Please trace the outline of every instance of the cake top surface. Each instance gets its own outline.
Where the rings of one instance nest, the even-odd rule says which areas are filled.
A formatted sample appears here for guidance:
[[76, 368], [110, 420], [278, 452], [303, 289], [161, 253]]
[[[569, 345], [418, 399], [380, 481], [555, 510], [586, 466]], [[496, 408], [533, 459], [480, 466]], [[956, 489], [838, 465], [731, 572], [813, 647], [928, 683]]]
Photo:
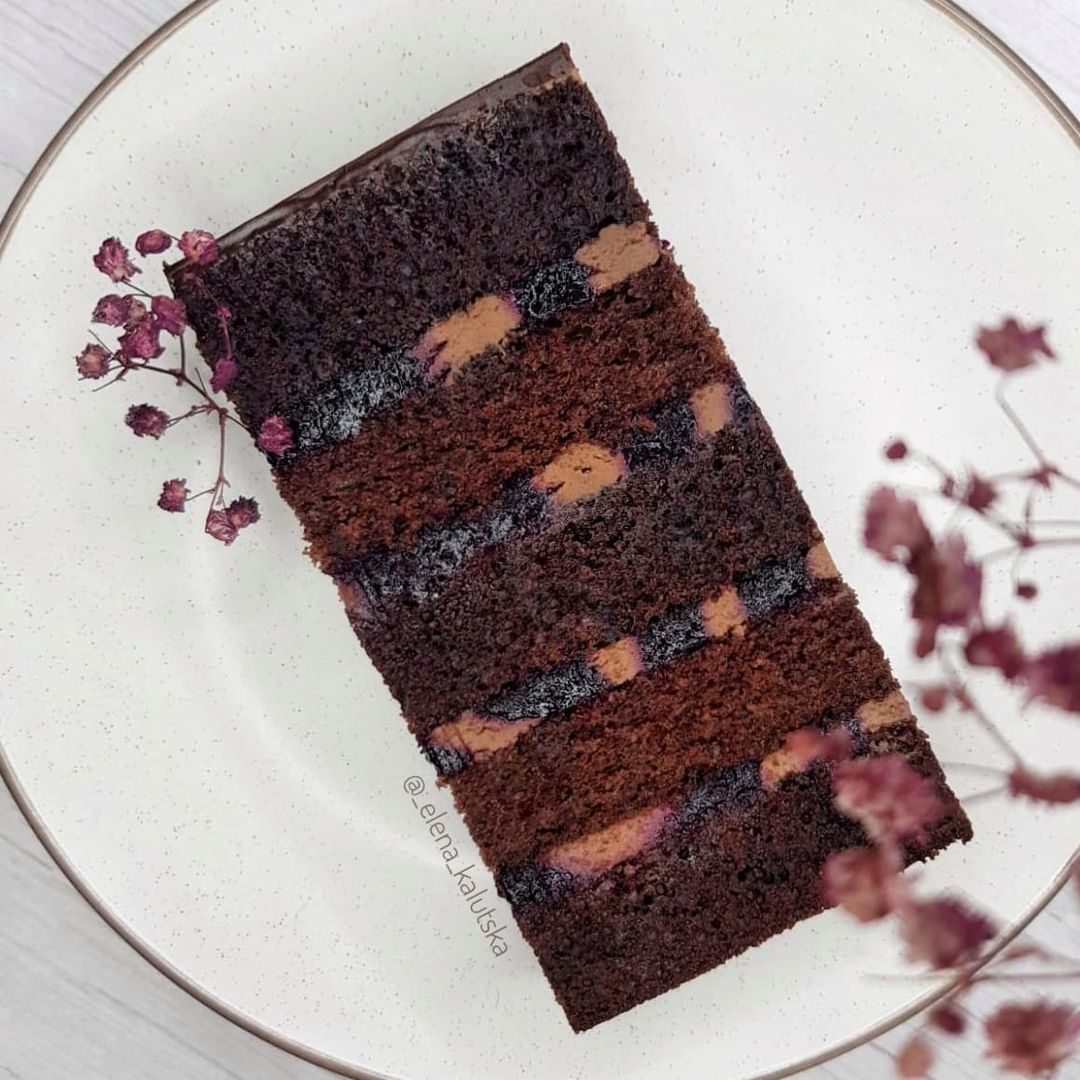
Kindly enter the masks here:
[[[441, 129], [456, 125], [480, 111], [520, 94], [539, 92], [567, 79], [581, 80], [566, 43], [560, 44], [518, 68], [440, 109], [289, 196], [219, 238], [222, 250], [242, 243], [256, 234], [276, 224], [298, 210], [317, 205], [322, 199], [369, 171], [384, 166], [438, 134]], [[187, 264], [186, 259], [172, 268], [179, 271]]]

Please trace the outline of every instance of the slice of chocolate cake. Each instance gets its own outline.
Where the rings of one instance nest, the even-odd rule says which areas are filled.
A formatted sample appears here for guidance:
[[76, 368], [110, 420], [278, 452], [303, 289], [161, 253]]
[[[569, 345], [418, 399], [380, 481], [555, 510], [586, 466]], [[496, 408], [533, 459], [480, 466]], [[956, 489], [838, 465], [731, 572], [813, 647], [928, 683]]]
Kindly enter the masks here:
[[292, 447], [269, 458], [279, 488], [302, 521], [314, 561], [336, 580], [353, 628], [400, 703], [409, 727], [452, 793], [573, 1027], [583, 1030], [671, 988], [824, 908], [818, 876], [829, 853], [866, 841], [859, 828], [833, 810], [827, 765], [796, 772], [782, 746], [793, 729], [847, 727], [858, 755], [898, 752], [936, 784], [948, 813], [911, 857], [926, 857], [971, 831], [848, 588], [842, 582], [769, 429], [654, 225], [592, 97], [563, 46], [391, 140], [225, 237], [212, 266], [175, 265], [168, 272], [210, 360], [224, 352], [216, 305], [227, 306], [239, 372], [228, 393], [248, 427], [287, 426]]

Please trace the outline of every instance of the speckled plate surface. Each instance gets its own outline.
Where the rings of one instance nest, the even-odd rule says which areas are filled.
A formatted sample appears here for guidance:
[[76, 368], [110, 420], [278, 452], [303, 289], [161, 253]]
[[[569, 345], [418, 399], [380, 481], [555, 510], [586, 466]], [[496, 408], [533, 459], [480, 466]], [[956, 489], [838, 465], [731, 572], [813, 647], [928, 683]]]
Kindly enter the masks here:
[[[199, 225], [222, 231], [436, 108], [562, 40], [568, 40], [661, 223], [771, 421], [841, 564], [902, 675], [911, 676], [901, 582], [858, 549], [859, 499], [883, 471], [878, 446], [899, 431], [947, 456], [1007, 467], [1022, 460], [990, 401], [990, 379], [967, 343], [972, 323], [1007, 311], [1052, 319], [1055, 345], [1074, 361], [1022, 385], [1021, 404], [1059, 452], [1075, 445], [1080, 278], [1078, 133], [1029, 80], [957, 16], [926, 0], [696, 0], [650, 5], [616, 0], [482, 3], [477, 0], [312, 0], [301, 15], [289, 0], [198, 3], [86, 108], [8, 216], [0, 277], [0, 339], [5, 357], [0, 732], [5, 777], [55, 857], [94, 904], [149, 959], [218, 1010], [289, 1049], [355, 1075], [417, 1080], [762, 1076], [794, 1068], [867, 1037], [914, 1007], [926, 984], [868, 977], [901, 967], [890, 932], [858, 931], [836, 913], [820, 917], [668, 995], [582, 1036], [571, 1035], [526, 945], [511, 928], [507, 955], [494, 958], [443, 867], [404, 786], [425, 784], [437, 809], [451, 809], [348, 630], [332, 587], [303, 558], [299, 530], [255, 451], [237, 446], [232, 471], [236, 489], [259, 497], [265, 520], [227, 551], [153, 506], [162, 478], [212, 469], [213, 433], [187, 424], [160, 443], [134, 442], [119, 419], [145, 392], [131, 384], [93, 395], [75, 380], [71, 358], [86, 338], [87, 313], [104, 286], [88, 258], [103, 235]], [[982, 897], [1008, 925], [1031, 915], [1070, 853], [1080, 817], [1012, 811], [984, 802], [973, 813], [978, 840], [939, 859], [926, 878]], [[1077, 760], [1080, 728], [1033, 709], [1013, 730], [1036, 764]], [[1047, 557], [1044, 598], [1024, 614], [1033, 639], [1069, 625], [1076, 573]], [[993, 748], [963, 723], [930, 724], [943, 760], [995, 762]]]

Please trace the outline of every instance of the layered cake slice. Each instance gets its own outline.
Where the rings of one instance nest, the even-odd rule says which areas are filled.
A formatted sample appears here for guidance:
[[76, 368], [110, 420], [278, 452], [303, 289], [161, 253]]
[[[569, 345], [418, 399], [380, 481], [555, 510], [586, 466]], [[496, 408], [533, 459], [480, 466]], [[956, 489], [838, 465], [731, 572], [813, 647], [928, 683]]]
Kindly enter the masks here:
[[796, 772], [782, 750], [787, 733], [807, 725], [850, 730], [856, 755], [897, 752], [936, 783], [947, 813], [911, 857], [926, 857], [971, 831], [799, 492], [767, 425], [657, 230], [593, 99], [563, 46], [396, 137], [226, 236], [212, 266], [175, 265], [168, 271], [210, 361], [225, 351], [216, 305], [227, 306], [239, 372], [228, 392], [252, 432], [271, 420], [291, 447], [268, 457], [280, 491], [301, 518], [313, 560], [337, 582], [351, 625], [395, 696], [420, 747], [445, 781], [575, 1030], [588, 1028], [683, 982], [823, 909], [819, 873], [829, 853], [866, 841], [859, 828], [833, 810], [827, 765]]

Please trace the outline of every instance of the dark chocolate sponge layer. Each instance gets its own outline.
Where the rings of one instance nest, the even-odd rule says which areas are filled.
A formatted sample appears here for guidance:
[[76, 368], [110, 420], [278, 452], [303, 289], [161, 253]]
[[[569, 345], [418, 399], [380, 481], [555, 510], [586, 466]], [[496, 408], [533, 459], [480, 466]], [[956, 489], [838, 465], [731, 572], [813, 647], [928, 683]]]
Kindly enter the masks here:
[[850, 592], [831, 590], [748, 627], [744, 637], [730, 636], [704, 645], [698, 652], [607, 691], [568, 714], [533, 727], [507, 748], [450, 778], [455, 799], [488, 863], [525, 862], [542, 847], [583, 836], [637, 810], [684, 796], [695, 774], [765, 755], [778, 747], [784, 735], [832, 709], [840, 716], [852, 716], [865, 701], [884, 696], [896, 686]]
[[447, 521], [428, 522], [421, 526], [410, 548], [377, 548], [356, 559], [328, 562], [323, 568], [364, 595], [368, 619], [378, 623], [392, 606], [408, 601], [421, 605], [432, 601], [467, 564], [487, 550], [558, 525], [567, 507], [590, 501], [626, 480], [627, 475], [651, 469], [671, 469], [731, 425], [752, 426], [755, 408], [738, 383], [713, 382], [697, 389], [691, 396], [665, 399], [634, 420], [617, 448], [579, 440], [564, 447], [544, 469], [519, 472], [504, 482], [496, 498], [485, 506]]
[[[536, 84], [540, 72], [524, 72], [517, 95], [472, 95], [346, 169], [313, 197], [295, 197], [293, 213], [279, 214], [271, 227], [243, 229], [224, 239], [220, 260], [197, 270], [215, 298], [232, 311], [231, 333], [240, 370], [228, 393], [246, 422], [256, 430], [266, 415], [290, 413], [290, 404], [330, 377], [369, 362], [388, 350], [410, 346], [431, 324], [483, 295], [505, 290], [537, 268], [565, 257], [610, 223], [641, 220], [647, 212], [589, 90], [575, 77], [564, 77], [543, 91]], [[203, 353], [214, 360], [225, 352], [213, 304], [188, 274], [188, 264], [176, 264], [167, 271], [175, 294], [185, 301]], [[548, 67], [557, 74], [569, 61], [553, 54]]]
[[527, 280], [503, 294], [483, 297], [430, 327], [410, 348], [402, 347], [370, 356], [367, 361], [322, 382], [305, 397], [291, 401], [285, 419], [293, 430], [294, 442], [286, 461], [351, 440], [377, 414], [425, 392], [438, 392], [463, 366], [487, 349], [503, 350], [512, 331], [522, 333], [541, 330], [558, 323], [574, 309], [602, 296], [616, 285], [655, 264], [662, 257], [663, 247], [647, 222], [608, 226], [570, 258], [542, 266]]
[[[731, 810], [708, 813], [689, 829], [675, 831], [658, 846], [594, 879], [566, 885], [555, 903], [517, 903], [515, 913], [575, 1031], [586, 1030], [694, 977], [826, 908], [820, 885], [821, 869], [830, 853], [867, 842], [859, 827], [833, 810], [828, 771], [818, 768], [787, 780], [776, 793], [765, 794]], [[909, 847], [908, 860], [927, 858], [955, 841], [970, 839], [971, 829], [961, 808], [950, 795], [946, 817], [930, 830], [926, 844]], [[915, 769], [945, 784], [923, 734], [910, 726], [877, 740], [888, 750], [905, 753]]]
[[[688, 396], [695, 388], [715, 380], [734, 380], [733, 366], [703, 316], [677, 266], [668, 257], [586, 306], [570, 311], [548, 330], [521, 332], [504, 346], [471, 361], [452, 382], [403, 402], [398, 408], [375, 416], [348, 441], [284, 464], [279, 473], [280, 490], [304, 521], [315, 555], [331, 564], [381, 546], [410, 547], [422, 524], [470, 515], [493, 500], [508, 477], [521, 470], [540, 469], [566, 445], [581, 440], [616, 446], [625, 436], [628, 420], [671, 395]], [[582, 364], [587, 359], [591, 376], [581, 379]]]
[[[810, 552], [782, 560], [771, 560], [747, 574], [739, 575], [733, 585], [697, 604], [675, 605], [647, 623], [638, 634], [625, 636], [571, 661], [531, 675], [502, 690], [475, 709], [466, 710], [455, 720], [435, 728], [422, 744], [441, 776], [453, 776], [514, 743], [522, 734], [547, 721], [559, 719], [614, 687], [624, 687], [644, 672], [657, 670], [689, 655], [716, 639], [745, 637], [748, 628], [777, 612], [847, 592], [822, 564], [824, 545], [816, 545]], [[902, 708], [898, 702], [889, 704], [888, 716]]]
[[722, 431], [674, 466], [642, 469], [588, 501], [563, 509], [554, 527], [481, 553], [441, 587], [434, 601], [418, 604], [405, 600], [372, 623], [356, 622], [362, 642], [399, 700], [414, 732], [420, 737], [464, 708], [474, 707], [506, 685], [638, 630], [673, 604], [698, 602], [768, 559], [804, 551], [821, 538], [768, 431], [762, 422], [752, 420]]

